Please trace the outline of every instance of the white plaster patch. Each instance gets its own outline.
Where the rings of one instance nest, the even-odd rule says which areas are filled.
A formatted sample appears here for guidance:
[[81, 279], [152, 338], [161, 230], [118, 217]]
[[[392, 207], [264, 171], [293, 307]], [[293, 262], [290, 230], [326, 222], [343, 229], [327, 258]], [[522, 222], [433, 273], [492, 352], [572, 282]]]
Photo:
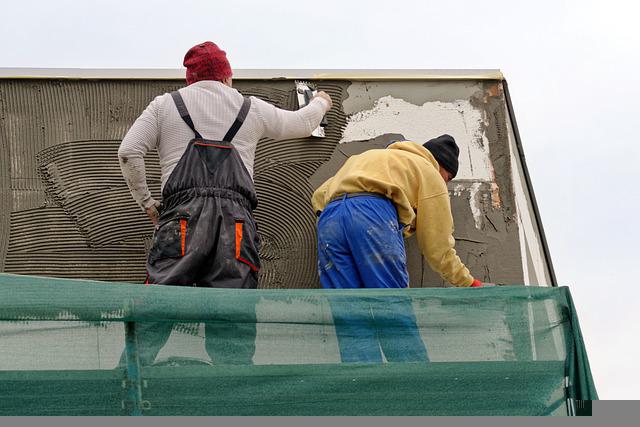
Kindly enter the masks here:
[[373, 108], [353, 114], [348, 119], [341, 143], [369, 139], [388, 133], [399, 133], [409, 140], [421, 143], [445, 133], [453, 136], [460, 148], [459, 170], [455, 180], [468, 179], [488, 182], [492, 181], [488, 141], [483, 130], [482, 112], [474, 108], [468, 100], [460, 100], [453, 102], [428, 101], [421, 106], [412, 104], [404, 100], [390, 96], [385, 96], [377, 100]]
[[471, 185], [470, 190], [470, 196], [469, 201], [472, 214], [474, 218], [476, 228], [481, 231], [482, 223], [482, 212], [480, 204], [480, 194], [479, 192], [481, 184], [482, 183], [476, 182]]

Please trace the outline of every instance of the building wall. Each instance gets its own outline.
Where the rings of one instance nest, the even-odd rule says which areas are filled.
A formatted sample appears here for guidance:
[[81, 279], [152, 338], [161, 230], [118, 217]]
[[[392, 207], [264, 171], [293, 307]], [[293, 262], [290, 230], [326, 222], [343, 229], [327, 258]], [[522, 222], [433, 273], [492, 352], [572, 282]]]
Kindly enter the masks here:
[[[316, 270], [315, 218], [309, 201], [314, 189], [335, 172], [348, 156], [373, 148], [378, 148], [401, 136], [421, 143], [444, 132], [453, 135], [461, 148], [459, 176], [449, 184], [458, 253], [476, 278], [484, 281], [519, 284], [549, 284], [545, 275], [531, 276], [532, 265], [543, 260], [537, 242], [537, 229], [522, 180], [513, 180], [522, 174], [514, 150], [502, 83], [498, 80], [469, 80], [315, 81], [319, 89], [327, 91], [334, 100], [334, 107], [329, 113], [325, 139], [308, 138], [284, 141], [262, 140], [257, 148], [254, 177], [260, 205], [255, 213], [263, 242], [260, 286], [267, 288], [311, 288], [319, 286]], [[117, 159], [117, 147], [136, 117], [155, 96], [182, 86], [182, 80], [130, 80], [8, 79], [0, 81], [0, 272], [131, 282], [143, 282], [145, 258], [153, 230], [147, 218], [133, 201], [122, 178]], [[233, 85], [245, 95], [255, 95], [285, 109], [297, 109], [294, 80], [236, 79]], [[444, 286], [443, 282], [423, 261], [414, 238], [406, 242], [412, 287]], [[160, 172], [155, 152], [147, 159], [147, 175], [154, 197], [159, 197]], [[525, 235], [522, 217], [532, 224]]]

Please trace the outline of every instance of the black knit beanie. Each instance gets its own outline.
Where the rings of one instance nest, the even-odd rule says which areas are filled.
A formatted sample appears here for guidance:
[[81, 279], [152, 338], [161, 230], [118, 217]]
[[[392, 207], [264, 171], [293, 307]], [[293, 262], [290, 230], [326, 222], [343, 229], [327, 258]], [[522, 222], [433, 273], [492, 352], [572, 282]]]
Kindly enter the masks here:
[[455, 177], [457, 175], [459, 163], [458, 162], [459, 148], [456, 143], [454, 138], [449, 135], [445, 134], [430, 140], [423, 144], [424, 147], [431, 152], [440, 166], [441, 166]]

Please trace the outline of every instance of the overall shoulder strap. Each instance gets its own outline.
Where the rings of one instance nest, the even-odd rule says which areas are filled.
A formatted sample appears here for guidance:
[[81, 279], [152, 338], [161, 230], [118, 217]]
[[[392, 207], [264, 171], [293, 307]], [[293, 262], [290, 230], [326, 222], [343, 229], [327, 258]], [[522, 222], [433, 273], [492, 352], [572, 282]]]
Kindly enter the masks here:
[[180, 93], [177, 90], [170, 93], [181, 117], [194, 133], [196, 137], [202, 139], [202, 137], [198, 131], [195, 128], [194, 124], [184, 103], [184, 101]]
[[243, 103], [237, 116], [234, 122], [222, 140], [226, 142], [231, 142], [242, 125], [248, 114], [251, 104], [251, 100], [249, 97], [245, 97]]

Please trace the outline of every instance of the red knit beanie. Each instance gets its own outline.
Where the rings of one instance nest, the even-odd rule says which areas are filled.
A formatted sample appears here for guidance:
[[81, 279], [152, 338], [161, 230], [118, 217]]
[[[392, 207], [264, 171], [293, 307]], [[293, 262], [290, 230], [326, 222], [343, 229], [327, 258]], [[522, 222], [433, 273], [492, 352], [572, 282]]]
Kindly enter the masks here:
[[216, 44], [210, 41], [206, 41], [193, 47], [186, 53], [183, 64], [186, 68], [186, 76], [187, 84], [191, 84], [203, 80], [210, 80], [221, 81], [232, 76], [232, 71], [225, 52], [219, 48]]

